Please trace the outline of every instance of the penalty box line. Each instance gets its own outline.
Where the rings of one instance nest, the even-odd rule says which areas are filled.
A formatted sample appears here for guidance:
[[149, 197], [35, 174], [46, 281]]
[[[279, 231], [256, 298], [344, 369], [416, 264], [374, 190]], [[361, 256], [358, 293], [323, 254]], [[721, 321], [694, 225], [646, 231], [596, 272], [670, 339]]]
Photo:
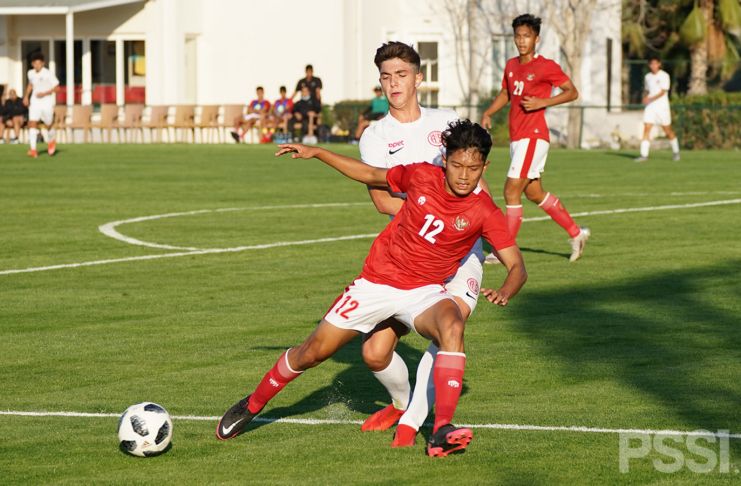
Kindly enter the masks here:
[[[616, 434], [627, 433], [650, 435], [673, 435], [741, 439], [741, 434], [737, 433], [715, 432], [704, 430], [687, 431], [663, 429], [612, 428], [577, 426], [551, 426], [516, 424], [502, 424], [490, 423], [488, 424], [461, 424], [457, 426], [478, 429], [489, 429], [519, 431], [559, 432]], [[54, 412], [44, 411], [8, 411], [0, 411], [0, 416], [37, 417], [93, 418], [119, 418], [121, 414], [111, 413], [71, 412], [67, 411]], [[298, 418], [282, 418], [256, 417], [254, 422], [305, 425], [313, 426], [320, 425], [361, 425], [363, 420], [349, 420]], [[171, 419], [178, 421], [201, 421], [216, 422], [221, 418], [217, 416], [175, 415]]]
[[[187, 256], [210, 254], [227, 253], [292, 246], [370, 238], [377, 237], [376, 233], [368, 234], [354, 235], [287, 242], [282, 242], [226, 248], [207, 249], [148, 255], [63, 264], [17, 269], [0, 270], [0, 275], [5, 275], [36, 272], [101, 265]], [[740, 204], [741, 199], [723, 200], [695, 203], [629, 208], [624, 208], [573, 213], [572, 217], [584, 217], [600, 215], [608, 215], [641, 212], [647, 212], [676, 209], [683, 209]], [[549, 220], [550, 216], [543, 217], [524, 218], [522, 222], [531, 222]]]

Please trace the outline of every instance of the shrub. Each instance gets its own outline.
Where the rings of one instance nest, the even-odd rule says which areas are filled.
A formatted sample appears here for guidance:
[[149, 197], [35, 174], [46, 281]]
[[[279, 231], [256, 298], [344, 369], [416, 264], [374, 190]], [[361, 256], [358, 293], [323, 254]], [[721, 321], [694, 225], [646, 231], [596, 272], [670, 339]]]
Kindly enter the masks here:
[[672, 97], [673, 125], [682, 146], [691, 149], [733, 149], [741, 146], [741, 93], [712, 92], [706, 95], [676, 96]]
[[336, 103], [333, 110], [334, 118], [334, 124], [342, 130], [347, 130], [352, 133], [356, 127], [358, 116], [368, 108], [370, 104], [370, 100], [347, 100]]

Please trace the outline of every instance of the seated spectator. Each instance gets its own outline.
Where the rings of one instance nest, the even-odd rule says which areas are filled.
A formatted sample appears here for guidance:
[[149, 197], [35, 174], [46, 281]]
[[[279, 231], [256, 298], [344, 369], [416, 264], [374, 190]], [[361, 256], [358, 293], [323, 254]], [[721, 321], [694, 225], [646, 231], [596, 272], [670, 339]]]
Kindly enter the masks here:
[[13, 128], [13, 136], [10, 140], [10, 144], [18, 144], [21, 129], [25, 123], [25, 117], [28, 109], [24, 106], [22, 98], [18, 97], [17, 93], [14, 89], [10, 89], [8, 97], [0, 108], [0, 143], [6, 143], [7, 135], [4, 130], [7, 128]]
[[288, 133], [288, 124], [293, 115], [294, 105], [293, 101], [286, 96], [287, 90], [285, 86], [280, 86], [280, 98], [274, 102], [273, 107], [272, 114], [270, 118], [270, 127], [274, 130], [279, 130], [284, 133]]
[[371, 121], [377, 121], [384, 117], [389, 112], [389, 105], [388, 101], [384, 95], [381, 87], [379, 86], [374, 88], [375, 97], [371, 101], [370, 105], [358, 118], [358, 123], [355, 134], [355, 140], [358, 141], [362, 135], [363, 131], [369, 126]]
[[301, 88], [301, 99], [295, 103], [293, 111], [293, 128], [300, 124], [302, 141], [305, 143], [316, 143], [316, 138], [314, 134], [314, 130], [316, 126], [318, 118], [321, 112], [321, 105], [318, 100], [311, 97], [308, 85]]
[[266, 120], [270, 112], [270, 102], [264, 98], [264, 88], [259, 85], [256, 89], [256, 94], [257, 98], [251, 101], [247, 107], [247, 113], [243, 115], [236, 117], [234, 121], [234, 129], [231, 134], [235, 141], [239, 144], [243, 139], [245, 134], [247, 133], [259, 123], [259, 127], [263, 128], [266, 127]]

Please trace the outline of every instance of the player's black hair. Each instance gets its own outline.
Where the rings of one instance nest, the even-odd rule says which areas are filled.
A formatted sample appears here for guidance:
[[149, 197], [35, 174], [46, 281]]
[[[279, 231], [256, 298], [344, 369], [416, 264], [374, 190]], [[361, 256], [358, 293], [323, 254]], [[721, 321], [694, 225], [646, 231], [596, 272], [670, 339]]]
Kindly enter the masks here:
[[264, 88], [262, 86], [258, 86], [256, 89], [256, 91], [264, 91]]
[[416, 73], [420, 71], [421, 63], [420, 57], [416, 50], [413, 47], [402, 42], [390, 41], [377, 49], [374, 62], [378, 69], [380, 70], [382, 63], [387, 60], [397, 58], [415, 66]]
[[462, 119], [456, 121], [450, 122], [447, 128], [442, 134], [442, 143], [448, 154], [458, 150], [476, 149], [482, 155], [482, 160], [486, 161], [492, 146], [492, 140], [489, 132], [478, 124], [466, 119]]
[[279, 91], [280, 92], [286, 92], [287, 90], [285, 86], [280, 86]]
[[528, 13], [529, 14], [523, 14], [517, 17], [513, 20], [512, 25], [513, 30], [515, 30], [521, 26], [527, 26], [531, 28], [536, 35], [540, 35], [540, 29], [542, 21], [540, 18]]
[[305, 68], [305, 72], [307, 70], [312, 70], [313, 72], [313, 66], [311, 64], [307, 64]]
[[31, 62], [34, 63], [33, 62], [38, 60], [43, 61], [45, 61], [45, 58], [42, 52], [41, 51], [37, 51], [33, 53], [32, 52], [30, 59]]
[[661, 60], [659, 56], [655, 55], [652, 55], [648, 57], [647, 62], [649, 63], [654, 60], [660, 63], [661, 63]]

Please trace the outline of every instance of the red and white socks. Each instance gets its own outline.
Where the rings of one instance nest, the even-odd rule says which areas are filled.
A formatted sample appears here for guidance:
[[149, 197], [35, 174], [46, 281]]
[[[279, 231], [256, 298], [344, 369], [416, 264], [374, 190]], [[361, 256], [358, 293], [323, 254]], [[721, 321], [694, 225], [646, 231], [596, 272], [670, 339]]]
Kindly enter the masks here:
[[433, 377], [435, 388], [435, 418], [434, 422], [433, 433], [437, 431], [441, 426], [451, 423], [456, 409], [463, 385], [463, 380], [466, 358], [465, 353], [454, 352], [438, 351], [433, 370]]
[[291, 368], [288, 362], [288, 354], [290, 349], [280, 355], [274, 366], [266, 373], [257, 387], [250, 397], [247, 408], [251, 413], [256, 414], [276, 395], [289, 383], [303, 373], [303, 371], [296, 371]]
[[506, 205], [506, 218], [507, 222], [508, 230], [510, 234], [515, 239], [522, 223], [523, 213], [523, 207], [520, 203], [520, 205]]
[[570, 238], [574, 238], [580, 234], [580, 228], [576, 224], [568, 212], [557, 197], [551, 193], [547, 193], [545, 198], [539, 205], [554, 221], [566, 230]]
[[398, 410], [406, 410], [409, 403], [411, 388], [409, 381], [409, 374], [407, 366], [401, 356], [394, 352], [391, 360], [388, 366], [384, 370], [372, 373], [386, 389], [390, 395], [393, 406]]

